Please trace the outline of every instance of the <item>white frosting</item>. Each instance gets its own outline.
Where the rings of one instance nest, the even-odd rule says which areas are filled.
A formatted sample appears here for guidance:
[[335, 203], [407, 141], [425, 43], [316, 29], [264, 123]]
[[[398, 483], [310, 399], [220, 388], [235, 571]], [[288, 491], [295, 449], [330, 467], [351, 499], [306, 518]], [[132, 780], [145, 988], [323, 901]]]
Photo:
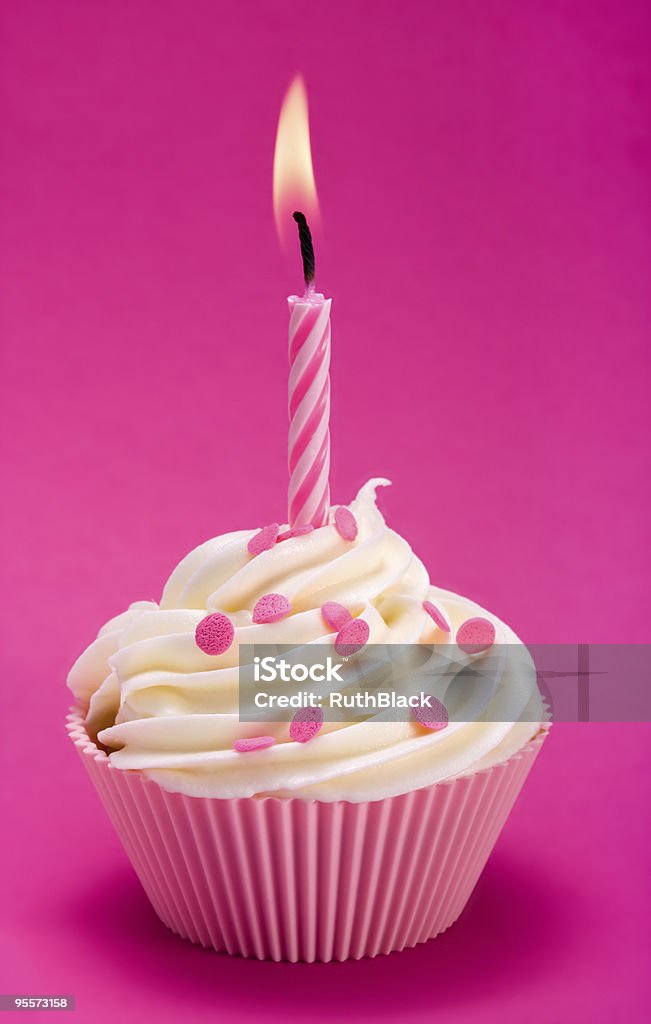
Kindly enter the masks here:
[[[531, 664], [515, 635], [503, 622], [472, 602], [430, 585], [426, 570], [404, 539], [387, 527], [375, 503], [375, 490], [387, 480], [370, 480], [350, 505], [360, 527], [355, 542], [342, 539], [333, 524], [282, 542], [255, 557], [248, 553], [247, 542], [257, 531], [240, 531], [206, 541], [181, 561], [166, 583], [160, 603], [139, 602], [107, 623], [70, 671], [68, 684], [79, 701], [88, 705], [88, 733], [112, 751], [109, 759], [118, 768], [143, 770], [167, 790], [224, 798], [274, 794], [323, 800], [365, 801], [392, 796], [506, 760], [537, 733], [544, 715]], [[327, 722], [316, 738], [302, 745], [289, 739], [289, 723], [240, 722], [238, 711], [239, 644], [332, 643], [334, 639], [319, 610], [325, 601], [337, 601], [369, 623], [369, 643], [454, 643], [455, 630], [469, 617], [480, 614], [491, 620], [506, 654], [493, 695], [476, 720], [452, 723], [434, 733], [411, 721]], [[228, 651], [216, 657], [201, 652], [193, 638], [197, 624], [210, 611], [224, 611], [235, 625], [235, 639]], [[280, 593], [291, 600], [292, 614], [277, 623], [252, 624], [252, 609], [262, 594]], [[276, 736], [276, 745], [249, 755], [235, 752], [234, 740], [263, 734]], [[438, 628], [422, 607], [427, 598], [441, 609], [453, 628], [449, 635]]]

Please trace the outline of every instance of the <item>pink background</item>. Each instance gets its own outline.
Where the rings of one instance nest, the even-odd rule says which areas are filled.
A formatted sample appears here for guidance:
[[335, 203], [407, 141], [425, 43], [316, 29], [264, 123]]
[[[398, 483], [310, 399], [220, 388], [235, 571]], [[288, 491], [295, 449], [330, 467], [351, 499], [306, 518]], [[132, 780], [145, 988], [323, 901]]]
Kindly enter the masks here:
[[283, 517], [286, 481], [286, 294], [300, 285], [298, 257], [287, 262], [277, 249], [271, 205], [272, 149], [279, 104], [292, 73], [304, 70], [311, 98], [314, 159], [325, 225], [318, 249], [318, 284], [333, 297], [333, 497], [346, 502], [370, 474], [388, 475], [395, 485], [381, 500], [391, 524], [410, 539], [437, 582], [486, 602], [530, 641], [649, 641], [649, 357], [651, 13], [647, 2], [485, 2], [473, 0], [221, 4], [210, 0], [5, 0], [1, 17], [2, 133], [0, 284], [3, 349], [5, 684], [2, 746], [2, 992], [76, 994], [78, 1020], [287, 1020], [392, 1020], [633, 1022], [649, 1018], [651, 997], [642, 972], [649, 955], [649, 726], [558, 725], [466, 913], [444, 938], [398, 957], [323, 967], [262, 964], [223, 959], [183, 944], [158, 925], [63, 734], [66, 668], [104, 620], [135, 598], [157, 598], [166, 575], [184, 552], [210, 535]]

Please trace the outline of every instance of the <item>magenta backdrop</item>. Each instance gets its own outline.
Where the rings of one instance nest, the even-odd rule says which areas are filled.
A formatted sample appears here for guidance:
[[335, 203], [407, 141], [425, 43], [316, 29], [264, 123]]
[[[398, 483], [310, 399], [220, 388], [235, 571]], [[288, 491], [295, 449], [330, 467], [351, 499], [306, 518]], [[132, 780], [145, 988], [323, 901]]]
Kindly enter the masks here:
[[486, 602], [530, 641], [649, 641], [649, 408], [651, 104], [649, 57], [651, 10], [647, 2], [494, 2], [472, 0], [222, 4], [213, 0], [5, 0], [1, 17], [2, 149], [0, 283], [4, 340], [4, 652], [3, 802], [1, 991], [76, 994], [79, 1020], [288, 1020], [390, 1020], [633, 1022], [648, 1018], [649, 744], [649, 726], [558, 726], [467, 910], [453, 930], [423, 948], [375, 961], [311, 967], [233, 961], [184, 945], [155, 919], [63, 734], [66, 668], [102, 622], [135, 598], [157, 598], [166, 575], [184, 552], [210, 535], [283, 517], [286, 485], [286, 295], [299, 284], [298, 257], [287, 263], [276, 245], [271, 204], [272, 149], [279, 104], [292, 73], [303, 70], [311, 97], [314, 159], [325, 225], [318, 252], [318, 283], [333, 301], [333, 497], [346, 502], [370, 474], [388, 475], [395, 485], [381, 500], [392, 525], [410, 539], [437, 582]]

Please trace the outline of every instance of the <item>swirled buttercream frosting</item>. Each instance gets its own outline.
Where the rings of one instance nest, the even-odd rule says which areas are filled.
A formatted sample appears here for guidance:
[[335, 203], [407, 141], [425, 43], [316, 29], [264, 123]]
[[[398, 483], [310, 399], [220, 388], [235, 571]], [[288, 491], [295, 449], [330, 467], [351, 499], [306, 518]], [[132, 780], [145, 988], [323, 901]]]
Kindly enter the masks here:
[[[186, 556], [168, 578], [159, 603], [141, 600], [107, 623], [70, 671], [67, 683], [86, 712], [87, 733], [107, 750], [115, 768], [142, 771], [168, 790], [220, 798], [270, 796], [357, 801], [383, 799], [483, 768], [509, 758], [537, 733], [544, 716], [534, 669], [526, 658], [508, 656], [511, 651], [524, 649], [515, 634], [500, 620], [471, 601], [431, 585], [423, 565], [403, 538], [387, 526], [376, 504], [376, 489], [389, 481], [370, 480], [348, 507], [351, 519], [332, 508], [327, 526], [293, 536], [281, 526], [279, 539], [250, 544], [260, 530], [237, 531], [207, 541]], [[472, 721], [451, 720], [445, 729], [430, 729], [415, 717], [402, 722], [373, 717], [365, 720], [326, 722], [308, 743], [293, 740], [290, 722], [239, 721], [239, 648], [246, 644], [335, 644], [338, 630], [327, 610], [340, 607], [362, 623], [369, 644], [454, 644], [461, 628], [476, 617], [493, 626], [495, 642], [507, 652], [489, 698]], [[196, 641], [197, 628], [212, 612], [227, 616], [234, 629], [222, 653], [208, 654]], [[282, 595], [290, 610], [279, 617], [254, 614], [268, 596]], [[261, 732], [276, 742], [255, 748]]]

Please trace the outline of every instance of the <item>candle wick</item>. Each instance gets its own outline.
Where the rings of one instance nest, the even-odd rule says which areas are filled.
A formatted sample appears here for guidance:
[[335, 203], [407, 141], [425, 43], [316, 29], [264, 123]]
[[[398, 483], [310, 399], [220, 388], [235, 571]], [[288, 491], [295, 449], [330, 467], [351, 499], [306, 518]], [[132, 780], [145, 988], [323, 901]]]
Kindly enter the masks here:
[[315, 260], [314, 251], [311, 233], [305, 215], [299, 211], [293, 212], [293, 218], [296, 222], [298, 226], [299, 237], [303, 267], [305, 285], [308, 293], [313, 292], [314, 288], [315, 266]]

